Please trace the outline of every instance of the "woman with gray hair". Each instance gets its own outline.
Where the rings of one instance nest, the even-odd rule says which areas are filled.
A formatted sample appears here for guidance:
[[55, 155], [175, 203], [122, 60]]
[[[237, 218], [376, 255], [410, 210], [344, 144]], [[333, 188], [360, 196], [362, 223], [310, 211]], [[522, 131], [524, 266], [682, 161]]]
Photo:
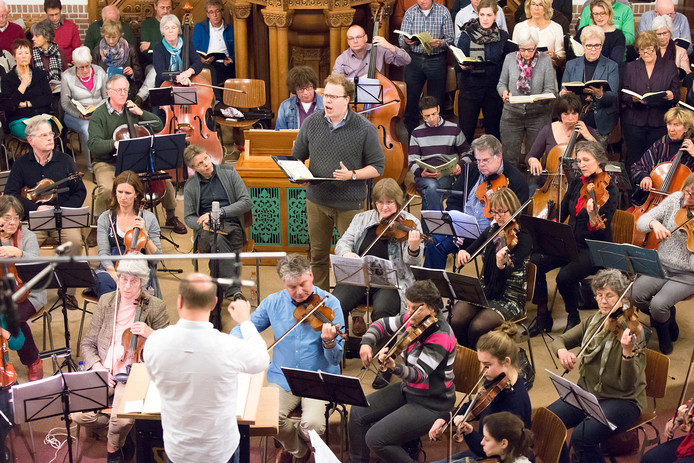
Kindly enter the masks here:
[[31, 29], [33, 45], [32, 53], [33, 57], [32, 63], [32, 67], [43, 70], [47, 73], [50, 82], [54, 82], [51, 86], [54, 91], [57, 87], [56, 82], [60, 82], [62, 72], [67, 69], [67, 58], [64, 51], [59, 49], [58, 45], [54, 42], [55, 38], [54, 29], [49, 21], [41, 21], [32, 25]]
[[537, 47], [539, 37], [536, 28], [526, 28], [513, 37], [519, 47], [518, 51], [506, 55], [497, 87], [497, 91], [504, 102], [504, 106], [501, 119], [500, 130], [503, 147], [504, 158], [515, 165], [519, 165], [522, 142], [525, 136], [527, 152], [532, 145], [540, 130], [551, 121], [550, 117], [551, 113], [549, 101], [540, 101], [532, 103], [510, 103], [511, 96], [533, 95], [551, 93], [556, 93], [556, 78], [551, 58], [548, 54], [538, 52]]
[[[568, 315], [565, 332], [581, 322], [578, 310], [580, 299], [580, 284], [583, 279], [597, 272], [598, 268], [593, 265], [586, 239], [611, 242], [612, 238], [610, 223], [618, 204], [618, 189], [604, 170], [607, 159], [605, 151], [600, 143], [593, 141], [581, 141], [576, 144], [576, 161], [583, 176], [571, 182], [562, 201], [560, 222], [564, 222], [568, 217], [568, 225], [572, 230], [578, 250], [578, 261], [572, 261], [536, 252], [531, 255], [531, 262], [535, 264], [537, 269], [535, 290], [533, 300], [538, 309], [537, 317], [530, 331], [531, 336], [552, 330], [553, 320], [547, 304], [548, 300], [546, 274], [553, 269], [561, 268], [556, 278], [556, 285], [563, 299], [566, 311]], [[597, 181], [608, 181], [606, 188], [607, 198], [603, 204], [597, 205], [590, 199], [585, 199], [582, 195], [582, 187], [590, 182], [595, 186]]]
[[[93, 64], [90, 50], [85, 45], [75, 49], [72, 54], [72, 60], [74, 65], [63, 73], [61, 85], [61, 105], [64, 111], [64, 122], [66, 126], [76, 131], [79, 135], [82, 147], [86, 151], [89, 169], [91, 170], [91, 165], [87, 142], [89, 138], [88, 127], [92, 111], [105, 102], [108, 97], [105, 86], [106, 74], [102, 68]], [[86, 111], [85, 115], [82, 110]]]
[[651, 30], [656, 33], [659, 43], [658, 56], [663, 59], [673, 61], [678, 69], [681, 79], [691, 72], [690, 64], [686, 49], [676, 45], [672, 38], [674, 29], [672, 19], [667, 15], [661, 15], [655, 17], [652, 22]]
[[170, 80], [163, 74], [168, 71], [175, 72], [180, 72], [176, 75], [175, 82], [181, 84], [186, 85], [190, 85], [190, 78], [202, 71], [202, 63], [200, 57], [191, 41], [188, 45], [188, 56], [189, 68], [184, 70], [182, 64], [183, 41], [182, 36], [181, 23], [175, 15], [170, 14], [163, 17], [160, 22], [160, 28], [163, 38], [163, 40], [153, 48], [153, 66], [157, 74], [155, 82], [156, 87], [160, 87], [165, 80]]
[[[154, 331], [168, 326], [170, 322], [164, 301], [149, 294], [144, 288], [149, 277], [149, 270], [145, 260], [123, 260], [119, 266], [117, 290], [103, 295], [100, 299], [92, 317], [90, 325], [81, 343], [82, 354], [84, 365], [87, 370], [108, 370], [109, 393], [113, 395], [113, 410], [117, 409], [123, 399], [125, 385], [131, 365], [121, 361], [124, 353], [122, 342], [123, 333], [127, 330], [133, 335], [140, 336], [145, 339]], [[110, 416], [97, 412], [72, 413], [72, 418], [77, 424], [96, 430], [107, 430], [107, 462], [130, 461], [134, 452], [134, 446], [124, 445], [135, 420], [118, 418], [114, 414]]]

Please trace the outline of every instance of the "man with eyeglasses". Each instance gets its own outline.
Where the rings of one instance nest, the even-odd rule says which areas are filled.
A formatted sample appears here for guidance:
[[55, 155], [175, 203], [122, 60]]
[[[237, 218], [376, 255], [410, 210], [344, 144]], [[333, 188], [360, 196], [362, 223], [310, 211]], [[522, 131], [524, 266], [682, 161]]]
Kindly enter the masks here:
[[[196, 24], [193, 31], [193, 44], [198, 52], [211, 56], [206, 57], [201, 56], [202, 66], [211, 70], [212, 85], [223, 85], [224, 81], [235, 76], [234, 53], [234, 31], [232, 26], [225, 23], [224, 16], [224, 7], [221, 0], [207, 0], [206, 5], [207, 19]], [[215, 95], [219, 101], [223, 98], [221, 90], [215, 88]]]
[[9, 21], [9, 15], [6, 3], [2, 0], [0, 0], [0, 50], [5, 50], [11, 53], [11, 48], [13, 40], [24, 38], [24, 32], [20, 25], [13, 22]]
[[64, 51], [68, 64], [72, 63], [72, 51], [82, 45], [79, 32], [76, 24], [62, 16], [62, 5], [60, 0], [45, 0], [44, 5], [44, 10], [48, 20], [54, 30], [55, 36], [54, 42], [58, 45], [59, 49]]
[[301, 127], [293, 148], [293, 157], [302, 161], [309, 160], [309, 168], [314, 177], [335, 179], [335, 181], [322, 181], [310, 183], [306, 189], [306, 204], [312, 268], [313, 266], [316, 286], [326, 290], [330, 288], [330, 266], [329, 257], [331, 249], [333, 230], [336, 226], [340, 235], [346, 231], [355, 215], [363, 209], [367, 191], [367, 180], [377, 177], [383, 173], [385, 166], [385, 158], [378, 140], [378, 134], [374, 125], [369, 121], [349, 108], [349, 104], [355, 93], [355, 84], [339, 74], [328, 76], [324, 82], [324, 110], [317, 110], [305, 120]]
[[692, 52], [690, 24], [687, 18], [684, 14], [675, 11], [675, 6], [672, 0], [656, 0], [654, 10], [648, 11], [642, 14], [640, 19], [638, 33], [651, 30], [653, 20], [658, 16], [664, 15], [669, 16], [672, 20], [674, 30], [671, 38], [674, 40], [678, 38], [682, 38], [690, 42], [687, 50], [687, 54]]
[[[206, 151], [198, 145], [189, 145], [184, 152], [184, 160], [187, 166], [195, 171], [195, 175], [191, 176], [187, 181], [184, 188], [184, 221], [194, 232], [197, 250], [204, 253], [209, 252], [218, 253], [241, 252], [246, 241], [245, 232], [244, 214], [251, 210], [251, 201], [246, 186], [234, 167], [225, 165], [215, 165]], [[216, 261], [217, 269], [212, 269], [215, 264], [211, 259], [209, 265], [213, 276], [230, 276], [236, 273], [234, 260], [223, 259]], [[224, 233], [217, 233], [216, 240], [212, 222], [213, 202], [218, 202], [220, 207], [219, 229]], [[232, 299], [240, 292], [240, 286], [228, 286], [225, 291], [225, 297]]]
[[411, 134], [408, 155], [409, 169], [413, 173], [417, 189], [422, 197], [422, 210], [442, 210], [442, 195], [436, 189], [450, 189], [453, 183], [454, 177], [459, 175], [461, 171], [461, 164], [456, 164], [454, 171], [444, 175], [440, 172], [424, 169], [417, 164], [418, 160], [436, 168], [455, 159], [460, 162], [463, 156], [469, 149], [469, 145], [457, 124], [447, 121], [440, 116], [440, 106], [433, 96], [423, 96], [419, 103], [420, 110], [424, 123], [416, 128]]
[[[161, 132], [163, 125], [161, 120], [155, 115], [140, 108], [133, 102], [127, 99], [128, 95], [129, 83], [126, 76], [118, 74], [109, 78], [105, 84], [108, 96], [107, 102], [98, 107], [92, 114], [88, 130], [89, 134], [88, 147], [92, 157], [94, 178], [97, 185], [97, 189], [93, 215], [98, 216], [108, 208], [112, 197], [113, 182], [115, 175], [116, 154], [119, 142], [112, 139], [116, 128], [127, 123], [126, 119], [125, 110], [129, 111], [135, 124], [141, 121], [154, 121], [151, 130], [155, 133]], [[176, 216], [176, 207], [175, 190], [170, 180], [166, 180], [166, 191], [162, 200], [162, 204], [166, 212], [166, 225], [173, 228], [174, 233], [181, 234], [187, 234], [187, 228]], [[93, 229], [88, 239], [89, 246], [96, 245], [96, 233]]]
[[[484, 214], [484, 207], [476, 195], [477, 188], [485, 182], [490, 182], [502, 175], [507, 179], [509, 188], [514, 192], [522, 204], [526, 202], [529, 197], [529, 189], [524, 176], [513, 164], [503, 159], [501, 142], [492, 135], [486, 134], [472, 141], [471, 146], [475, 162], [467, 167], [468, 171], [459, 176], [452, 188], [453, 192], [447, 201], [446, 210], [457, 210], [473, 216], [481, 232], [491, 224], [492, 217]], [[426, 244], [424, 267], [440, 269], [445, 269], [447, 262], [448, 255], [456, 252], [461, 248], [465, 248], [461, 239], [455, 240], [450, 236], [444, 235], [432, 235], [433, 242]]]
[[116, 6], [112, 4], [104, 7], [101, 12], [102, 19], [93, 22], [88, 28], [84, 43], [90, 50], [93, 50], [100, 42], [102, 38], [101, 33], [101, 28], [105, 21], [111, 20], [120, 22], [122, 29], [123, 37], [128, 42], [129, 46], [133, 47], [138, 46], [132, 29], [128, 23], [120, 20], [120, 12]]
[[308, 66], [296, 66], [289, 70], [286, 81], [289, 92], [294, 94], [282, 102], [278, 110], [275, 130], [294, 130], [299, 129], [307, 117], [311, 115], [314, 111], [324, 109], [323, 102], [323, 98], [315, 92], [318, 85], [318, 77], [313, 69]]
[[364, 29], [358, 25], [352, 25], [347, 32], [347, 39], [349, 48], [342, 53], [336, 60], [333, 67], [333, 74], [342, 74], [349, 78], [360, 77], [368, 73], [372, 48], [376, 45], [376, 69], [383, 74], [384, 68], [386, 63], [401, 67], [410, 63], [411, 58], [407, 52], [401, 48], [391, 44], [384, 38], [380, 36], [373, 37], [373, 44], [368, 43], [368, 37]]

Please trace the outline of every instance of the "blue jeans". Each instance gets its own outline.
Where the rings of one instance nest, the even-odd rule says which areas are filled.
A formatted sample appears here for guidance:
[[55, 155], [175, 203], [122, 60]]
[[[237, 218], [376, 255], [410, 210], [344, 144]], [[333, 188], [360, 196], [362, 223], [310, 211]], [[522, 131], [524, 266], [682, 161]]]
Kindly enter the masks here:
[[422, 203], [421, 210], [443, 210], [442, 200], [443, 194], [437, 192], [436, 189], [450, 189], [453, 183], [453, 177], [449, 175], [438, 179], [421, 177], [415, 177], [415, 181], [417, 189], [420, 193], [422, 198]]
[[[571, 439], [573, 458], [569, 459], [569, 453], [565, 444], [560, 455], [560, 463], [567, 463], [571, 461], [575, 463], [601, 463], [605, 461], [598, 444], [608, 439], [612, 433], [609, 428], [592, 418], [587, 419], [582, 411], [568, 404], [561, 400], [557, 400], [547, 408], [557, 415], [568, 429], [574, 428]], [[635, 402], [622, 399], [601, 399], [600, 404], [608, 420], [616, 426], [618, 431], [632, 425], [640, 415], [639, 409]]]
[[445, 269], [449, 253], [457, 253], [458, 247], [451, 236], [447, 235], [432, 235], [432, 236], [433, 241], [426, 245], [424, 253], [425, 258], [423, 266], [427, 268], [440, 269]]
[[424, 85], [427, 84], [427, 94], [435, 97], [442, 107], [445, 94], [446, 80], [447, 76], [446, 67], [446, 52], [440, 54], [431, 56], [423, 54], [410, 53], [411, 61], [405, 68], [404, 75], [404, 79], [407, 86], [407, 102], [405, 114], [405, 123], [409, 134], [419, 125], [420, 116], [419, 107], [419, 102]]
[[66, 112], [64, 115], [64, 120], [65, 126], [78, 132], [82, 146], [84, 150], [88, 150], [88, 144], [89, 135], [88, 131], [89, 121], [88, 119], [83, 119], [74, 116]]

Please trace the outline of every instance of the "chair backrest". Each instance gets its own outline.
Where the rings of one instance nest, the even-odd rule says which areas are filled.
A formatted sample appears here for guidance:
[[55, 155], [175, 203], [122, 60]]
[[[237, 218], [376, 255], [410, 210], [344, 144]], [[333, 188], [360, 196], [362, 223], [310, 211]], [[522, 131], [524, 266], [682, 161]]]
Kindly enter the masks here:
[[225, 105], [243, 109], [255, 108], [263, 106], [266, 102], [265, 83], [263, 80], [255, 79], [227, 79], [224, 84], [224, 87], [243, 91], [246, 93], [242, 93], [231, 91], [224, 91], [223, 100]]
[[668, 374], [670, 361], [669, 357], [663, 354], [650, 349], [646, 349], [646, 365], [645, 369], [646, 381], [646, 395], [654, 399], [664, 397], [665, 393]]
[[611, 221], [612, 239], [614, 243], [632, 243], [635, 223], [635, 216], [628, 212], [621, 210], [616, 210]]
[[479, 361], [477, 357], [477, 352], [461, 345], [456, 345], [456, 356], [454, 362], [454, 382], [456, 391], [464, 393], [468, 393], [472, 390], [479, 378], [481, 370]]
[[528, 262], [526, 268], [526, 280], [527, 288], [526, 301], [532, 301], [534, 294], [535, 285], [536, 279], [537, 269], [536, 265], [531, 262]]
[[250, 211], [245, 212], [243, 218], [244, 216], [244, 220], [245, 228], [250, 228], [253, 222], [253, 219], [252, 210], [248, 210]]
[[561, 419], [545, 407], [540, 407], [535, 413], [532, 418], [531, 427], [533, 434], [533, 451], [538, 458], [544, 463], [557, 463], [567, 435], [567, 430]]

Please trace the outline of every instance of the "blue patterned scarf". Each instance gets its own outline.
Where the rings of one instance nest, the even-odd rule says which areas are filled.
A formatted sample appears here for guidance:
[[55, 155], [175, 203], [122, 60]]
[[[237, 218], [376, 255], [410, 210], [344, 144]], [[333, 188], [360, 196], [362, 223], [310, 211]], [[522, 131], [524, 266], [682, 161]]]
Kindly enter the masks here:
[[179, 35], [177, 42], [176, 47], [172, 47], [164, 38], [163, 43], [166, 49], [171, 55], [169, 69], [169, 71], [182, 71], [182, 64], [181, 53], [183, 42], [182, 38]]

